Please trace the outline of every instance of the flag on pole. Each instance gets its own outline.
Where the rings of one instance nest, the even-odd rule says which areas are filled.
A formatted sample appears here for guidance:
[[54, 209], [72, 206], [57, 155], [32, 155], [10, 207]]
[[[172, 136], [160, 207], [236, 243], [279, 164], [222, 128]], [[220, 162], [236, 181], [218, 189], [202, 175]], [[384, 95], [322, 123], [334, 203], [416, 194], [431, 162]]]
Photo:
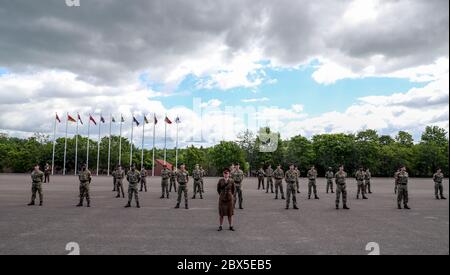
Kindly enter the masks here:
[[166, 115], [165, 120], [165, 122], [168, 124], [172, 124], [172, 122]]
[[145, 115], [144, 116], [144, 120], [145, 124], [149, 124], [149, 122]]
[[56, 119], [60, 124], [61, 122], [61, 121], [57, 113], [56, 114]]
[[122, 123], [126, 121], [124, 119], [122, 115], [121, 117], [121, 121]]
[[68, 118], [67, 116], [68, 121], [73, 122], [77, 123], [75, 122], [77, 122], [73, 117], [68, 114]]
[[101, 115], [100, 121], [103, 123], [105, 123], [105, 120], [103, 116]]
[[176, 124], [181, 123], [180, 118], [177, 116], [176, 120], [175, 118], [175, 123], [178, 123]]
[[137, 126], [141, 125], [140, 124], [134, 116], [133, 117], [133, 122], [136, 123]]
[[78, 113], [78, 119], [83, 126], [83, 122], [80, 115]]
[[111, 117], [111, 122], [113, 123], [117, 122], [116, 121], [114, 117]]
[[155, 114], [154, 115], [154, 124], [156, 125], [158, 122], [158, 120]]
[[97, 124], [94, 118], [90, 115], [89, 114], [90, 120], [91, 121], [95, 124], [93, 125], [97, 125]]

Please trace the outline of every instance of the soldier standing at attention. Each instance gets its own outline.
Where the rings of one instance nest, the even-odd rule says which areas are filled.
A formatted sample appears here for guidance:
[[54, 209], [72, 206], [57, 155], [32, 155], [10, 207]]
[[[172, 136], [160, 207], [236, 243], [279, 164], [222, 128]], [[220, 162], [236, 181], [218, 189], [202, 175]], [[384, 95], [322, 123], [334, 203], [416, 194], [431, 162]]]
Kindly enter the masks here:
[[372, 194], [371, 187], [371, 173], [368, 167], [365, 172], [365, 193], [368, 194], [366, 193]]
[[404, 209], [410, 209], [408, 205], [408, 199], [409, 201], [408, 192], [408, 184], [409, 176], [407, 172], [406, 173], [406, 168], [405, 166], [401, 166], [400, 172], [398, 173], [397, 178], [398, 178], [397, 197], [398, 209], [402, 209], [401, 206], [402, 201], [404, 205]]
[[296, 187], [295, 182], [296, 184], [297, 173], [294, 168], [294, 167], [293, 163], [289, 166], [289, 170], [285, 173], [285, 180], [287, 184], [286, 187], [287, 197], [286, 204], [286, 208], [284, 209], [289, 209], [290, 199], [292, 194], [293, 209], [298, 209], [297, 205], [296, 196]]
[[275, 199], [278, 199], [278, 190], [280, 190], [281, 198], [284, 199], [285, 199], [284, 194], [282, 182], [282, 180], [284, 177], [284, 172], [281, 168], [281, 165], [279, 164], [273, 174], [275, 179]]
[[347, 174], [344, 170], [344, 166], [342, 165], [339, 167], [339, 171], [335, 174], [336, 192], [336, 209], [339, 209], [340, 198], [342, 193], [343, 210], [344, 209], [350, 209], [346, 206], [347, 201], [346, 180]]
[[38, 206], [42, 206], [43, 202], [42, 182], [44, 181], [44, 173], [39, 169], [39, 165], [37, 164], [36, 164], [32, 173], [31, 172], [32, 186], [32, 193], [31, 202], [27, 205], [30, 206], [35, 205], [36, 191], [39, 195], [40, 202]]
[[46, 162], [44, 169], [44, 183], [50, 183], [50, 175], [52, 171], [52, 167], [47, 163]]
[[362, 167], [361, 166], [357, 172], [356, 172], [355, 176], [357, 183], [357, 194], [356, 199], [359, 199], [359, 195], [361, 194], [363, 199], [367, 199], [367, 197], [365, 195], [365, 190], [364, 183], [365, 175], [364, 171]]
[[243, 205], [242, 207], [243, 202], [242, 183], [244, 176], [244, 174], [242, 170], [240, 170], [240, 166], [238, 162], [234, 167], [234, 172], [232, 172], [231, 176], [235, 184], [235, 188], [234, 201], [234, 206], [236, 205], [236, 201], [238, 198], [239, 204], [239, 209], [243, 209]]
[[185, 165], [181, 163], [180, 169], [177, 173], [178, 190], [178, 194], [177, 203], [175, 207], [175, 208], [179, 208], [180, 206], [181, 199], [182, 193], [184, 193], [185, 203], [185, 209], [188, 209], [188, 192], [187, 185], [189, 178], [189, 174], [187, 170], [185, 169]]
[[300, 172], [297, 166], [293, 166], [295, 167], [294, 170], [296, 173], [296, 179], [295, 181], [297, 193], [300, 193], [299, 184]]
[[327, 179], [326, 192], [328, 195], [329, 191], [330, 189], [332, 194], [333, 192], [334, 194], [333, 190], [333, 182], [334, 174], [332, 170], [332, 167], [328, 167], [328, 170], [325, 175], [326, 181]]
[[176, 181], [176, 176], [177, 174], [174, 167], [173, 169], [175, 170], [170, 171], [170, 183], [169, 192], [173, 192], [171, 191], [172, 189], [172, 185], [174, 189], [174, 192], [177, 192]]
[[201, 182], [202, 178], [202, 172], [198, 164], [196, 164], [192, 174], [194, 180], [193, 185], [193, 191], [194, 193], [192, 199], [194, 199], [196, 198], [196, 194], [199, 193], [200, 195], [200, 199], [203, 199], [202, 194]]
[[222, 231], [223, 221], [225, 216], [228, 216], [229, 230], [234, 231], [232, 220], [232, 217], [234, 213], [234, 208], [233, 199], [235, 191], [235, 187], [234, 182], [230, 177], [230, 170], [226, 168], [223, 172], [223, 178], [218, 181], [217, 187], [217, 191], [219, 195], [219, 221], [220, 223], [218, 231]]
[[125, 206], [125, 208], [127, 208], [131, 207], [131, 202], [134, 194], [135, 199], [137, 208], [140, 208], [138, 192], [138, 185], [140, 181], [140, 172], [136, 170], [135, 166], [133, 163], [131, 167], [130, 166], [130, 171], [128, 171], [127, 176], [127, 181], [129, 182], [128, 189], [128, 202]]
[[146, 193], [147, 191], [147, 185], [146, 178], [148, 174], [144, 167], [143, 167], [140, 172], [140, 191], [141, 193], [144, 189], [145, 191]]
[[91, 181], [91, 173], [87, 168], [86, 170], [86, 165], [83, 164], [81, 168], [81, 172], [79, 174], [79, 178], [80, 184], [79, 189], [80, 195], [79, 193], [80, 200], [78, 205], [75, 206], [79, 207], [83, 206], [83, 201], [85, 197], [87, 202], [87, 207], [90, 207], [90, 198], [89, 189]]
[[120, 198], [120, 193], [122, 193], [122, 197], [124, 198], [123, 180], [125, 177], [125, 173], [120, 164], [114, 174], [117, 192], [117, 194], [116, 198]]
[[[160, 198], [160, 199], [164, 199], [166, 194], [166, 198], [169, 199], [169, 192], [168, 187], [169, 183], [169, 179], [171, 179], [172, 175], [173, 172], [167, 168], [167, 164], [163, 165], [163, 169], [161, 172], [161, 182], [162, 194]], [[176, 186], [175, 189], [176, 191]]]
[[312, 189], [313, 189], [315, 199], [319, 199], [319, 197], [317, 195], [316, 178], [317, 180], [317, 170], [316, 172], [315, 167], [314, 164], [308, 172], [307, 175], [309, 181], [308, 186], [308, 199], [312, 198], [311, 197]]
[[117, 167], [112, 171], [111, 175], [113, 179], [113, 190], [111, 191], [115, 192], [116, 190], [116, 179]]
[[[446, 199], [443, 194], [443, 184], [442, 184], [444, 176], [441, 169], [439, 168], [435, 174], [433, 176], [433, 180], [435, 184], [435, 195], [436, 199], [439, 199], [446, 200]], [[440, 199], [439, 197], [438, 195], [440, 195]]]
[[272, 180], [273, 174], [273, 170], [270, 164], [266, 170], [267, 182], [266, 189], [266, 193], [270, 192], [269, 191], [269, 187], [270, 185], [271, 193], [274, 193], [273, 188], [273, 178]]
[[263, 190], [265, 189], [264, 184], [264, 179], [265, 173], [263, 167], [259, 167], [261, 168], [257, 171], [258, 185], [258, 189], [259, 191], [261, 187], [261, 185]]

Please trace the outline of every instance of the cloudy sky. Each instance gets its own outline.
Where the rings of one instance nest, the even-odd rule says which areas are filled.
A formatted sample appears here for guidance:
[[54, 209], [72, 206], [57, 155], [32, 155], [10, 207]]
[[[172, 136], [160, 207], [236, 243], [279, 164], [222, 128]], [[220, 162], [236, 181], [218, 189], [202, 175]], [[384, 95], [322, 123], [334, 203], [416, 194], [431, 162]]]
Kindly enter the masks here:
[[[145, 114], [150, 118], [155, 112], [159, 120], [156, 128], [158, 144], [162, 141], [164, 129], [163, 119], [166, 113], [172, 120], [179, 115], [181, 121], [179, 125], [181, 145], [211, 145], [223, 139], [232, 140], [244, 129], [255, 130], [262, 126], [269, 126], [280, 132], [284, 139], [300, 134], [310, 137], [315, 134], [340, 132], [351, 133], [367, 128], [376, 129], [381, 134], [394, 134], [400, 130], [412, 131], [417, 138], [426, 125], [436, 125], [449, 129], [449, 0], [329, 0], [317, 1], [295, 0], [197, 0], [189, 1], [177, 0], [131, 1], [109, 0], [80, 0], [80, 7], [68, 7], [65, 0], [0, 0], [0, 132], [16, 136], [28, 136], [36, 132], [51, 134], [56, 111], [64, 121], [57, 126], [59, 136], [64, 134], [66, 111], [75, 116], [78, 111], [86, 123], [79, 130], [86, 135], [87, 116], [90, 112], [97, 120], [101, 112], [108, 122], [111, 114], [117, 118], [122, 114], [125, 118], [124, 135], [130, 136], [132, 114], [141, 122]], [[148, 139], [146, 146], [151, 147], [152, 124], [147, 124], [145, 132]], [[176, 127], [169, 125], [167, 129], [172, 146]], [[135, 142], [139, 144], [142, 128], [135, 128]], [[74, 135], [75, 125], [70, 123], [68, 135]], [[109, 124], [102, 124], [101, 132], [107, 134]], [[116, 134], [119, 127], [117, 123], [112, 128]]]

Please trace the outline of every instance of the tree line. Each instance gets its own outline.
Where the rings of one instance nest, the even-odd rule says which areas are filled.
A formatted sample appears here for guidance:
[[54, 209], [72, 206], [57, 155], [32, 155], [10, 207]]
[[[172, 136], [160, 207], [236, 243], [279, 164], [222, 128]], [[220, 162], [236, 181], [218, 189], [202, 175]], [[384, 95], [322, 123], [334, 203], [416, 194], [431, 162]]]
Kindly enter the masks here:
[[[420, 177], [430, 177], [439, 166], [448, 177], [448, 146], [449, 142], [446, 130], [436, 126], [428, 126], [422, 133], [420, 141], [414, 142], [412, 135], [402, 130], [394, 137], [387, 135], [380, 135], [374, 130], [366, 130], [353, 134], [322, 134], [307, 138], [299, 135], [286, 140], [282, 140], [279, 133], [271, 133], [270, 128], [262, 128], [258, 134], [247, 131], [239, 134], [236, 141], [223, 141], [213, 147], [195, 147], [179, 148], [179, 163], [185, 163], [190, 172], [198, 162], [206, 171], [208, 175], [213, 176], [219, 175], [222, 169], [233, 163], [240, 163], [245, 173], [253, 173], [261, 167], [281, 165], [285, 169], [292, 163], [298, 166], [303, 176], [311, 165], [315, 165], [320, 175], [324, 174], [327, 168], [332, 167], [335, 171], [340, 164], [345, 165], [345, 170], [352, 174], [361, 166], [369, 168], [373, 176], [392, 176], [400, 165], [406, 165], [411, 176]], [[34, 164], [39, 163], [42, 167], [46, 163], [51, 163], [53, 143], [49, 136], [37, 134], [27, 139], [22, 139], [0, 134], [0, 172], [22, 173], [31, 171]], [[75, 137], [67, 138], [67, 158], [66, 165], [67, 173], [73, 173], [75, 168]], [[58, 138], [56, 142], [55, 157], [55, 167], [57, 174], [62, 172], [64, 152], [64, 138]], [[100, 144], [100, 173], [105, 174], [108, 162], [108, 137], [103, 137]], [[87, 137], [78, 136], [78, 167], [86, 161]], [[111, 136], [111, 168], [119, 162], [119, 136]], [[97, 141], [90, 140], [89, 168], [95, 171], [97, 160]], [[130, 157], [130, 141], [126, 138], [122, 138], [122, 164], [127, 167]], [[152, 169], [152, 149], [144, 149], [144, 166], [148, 169]], [[271, 136], [276, 143], [275, 150], [270, 152], [260, 150], [265, 146], [266, 136]], [[141, 150], [133, 145], [133, 162], [140, 167], [141, 161]], [[167, 161], [175, 164], [175, 149], [167, 149]], [[163, 149], [156, 149], [155, 158], [162, 159], [164, 154]]]

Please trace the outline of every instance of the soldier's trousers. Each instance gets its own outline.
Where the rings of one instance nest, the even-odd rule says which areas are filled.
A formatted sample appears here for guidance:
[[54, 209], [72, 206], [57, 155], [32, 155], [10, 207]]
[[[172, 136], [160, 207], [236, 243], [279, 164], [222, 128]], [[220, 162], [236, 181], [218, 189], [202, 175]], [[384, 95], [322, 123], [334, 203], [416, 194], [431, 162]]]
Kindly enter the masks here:
[[50, 174], [44, 174], [44, 183], [50, 182]]
[[79, 195], [81, 203], [86, 197], [86, 201], [89, 202], [90, 202], [89, 186], [89, 182], [84, 183], [80, 182], [79, 190], [80, 194], [81, 195]]
[[293, 206], [297, 206], [296, 195], [295, 181], [291, 183], [287, 183], [286, 190], [287, 194], [286, 201], [286, 206], [289, 207], [291, 196], [292, 194], [292, 198]]
[[173, 187], [175, 192], [177, 192], [176, 182], [175, 179], [170, 179], [169, 193], [170, 192], [172, 191], [172, 185]]
[[368, 194], [366, 193], [371, 193], [371, 184], [370, 180], [366, 181], [365, 182], [365, 193]]
[[177, 203], [180, 204], [181, 200], [182, 193], [184, 193], [185, 203], [187, 206], [188, 202], [188, 192], [187, 185], [185, 184], [179, 184], [178, 189], [178, 194]]
[[147, 186], [146, 182], [147, 183], [145, 178], [143, 179], [141, 179], [140, 186], [140, 191], [141, 191], [145, 190], [143, 191], [147, 192]]
[[273, 189], [274, 185], [273, 187], [273, 181], [272, 177], [267, 177], [266, 192], [267, 194], [269, 191], [269, 185], [272, 193], [274, 192]]
[[443, 196], [443, 185], [444, 184], [440, 183], [435, 182], [435, 195], [437, 198], [439, 194], [442, 198]]
[[129, 186], [128, 191], [128, 202], [131, 203], [133, 196], [134, 195], [136, 203], [138, 204], [139, 202], [138, 190], [137, 186]]
[[202, 194], [201, 181], [199, 180], [194, 180], [193, 187], [193, 198], [195, 198], [197, 193], [201, 194], [200, 195], [200, 198], [202, 198]]
[[203, 178], [200, 180], [201, 184], [201, 192], [204, 193], [204, 183]]
[[333, 191], [333, 181], [331, 180], [327, 180], [326, 191], [327, 194], [329, 191], [330, 189], [332, 193]]
[[32, 194], [31, 201], [34, 202], [36, 198], [36, 193], [38, 193], [40, 202], [43, 202], [43, 196], [42, 187], [41, 183], [33, 183], [32, 186]]
[[117, 194], [119, 197], [122, 192], [122, 197], [124, 197], [123, 181], [121, 180], [116, 180], [116, 184]]
[[280, 192], [282, 199], [286, 198], [284, 196], [283, 186], [282, 183], [282, 179], [275, 179], [275, 194], [277, 199], [278, 195], [278, 191], [280, 190]]
[[342, 195], [342, 199], [343, 205], [346, 205], [347, 201], [347, 194], [346, 185], [344, 185], [336, 184], [336, 205], [339, 205], [340, 199]]
[[234, 202], [234, 207], [236, 204], [237, 199], [239, 202], [239, 207], [242, 207], [243, 199], [242, 188], [240, 183], [235, 185]]
[[162, 180], [161, 184], [162, 196], [163, 198], [166, 194], [167, 199], [169, 196], [169, 191], [168, 187], [169, 183], [167, 180]]
[[116, 191], [116, 180], [117, 179], [113, 178], [113, 190], [111, 191]]
[[365, 186], [363, 181], [358, 181], [357, 184], [357, 196], [358, 196], [361, 194], [364, 198], [365, 194]]
[[408, 190], [407, 185], [403, 185], [399, 184], [397, 187], [397, 201], [399, 205], [403, 202], [403, 204], [407, 204], [409, 199], [408, 194]]
[[316, 181], [312, 181], [310, 180], [308, 184], [308, 196], [311, 196], [312, 191], [316, 197], [317, 196], [317, 192]]
[[258, 191], [259, 189], [260, 191], [261, 185], [263, 190], [265, 189], [264, 184], [264, 177], [258, 177]]

